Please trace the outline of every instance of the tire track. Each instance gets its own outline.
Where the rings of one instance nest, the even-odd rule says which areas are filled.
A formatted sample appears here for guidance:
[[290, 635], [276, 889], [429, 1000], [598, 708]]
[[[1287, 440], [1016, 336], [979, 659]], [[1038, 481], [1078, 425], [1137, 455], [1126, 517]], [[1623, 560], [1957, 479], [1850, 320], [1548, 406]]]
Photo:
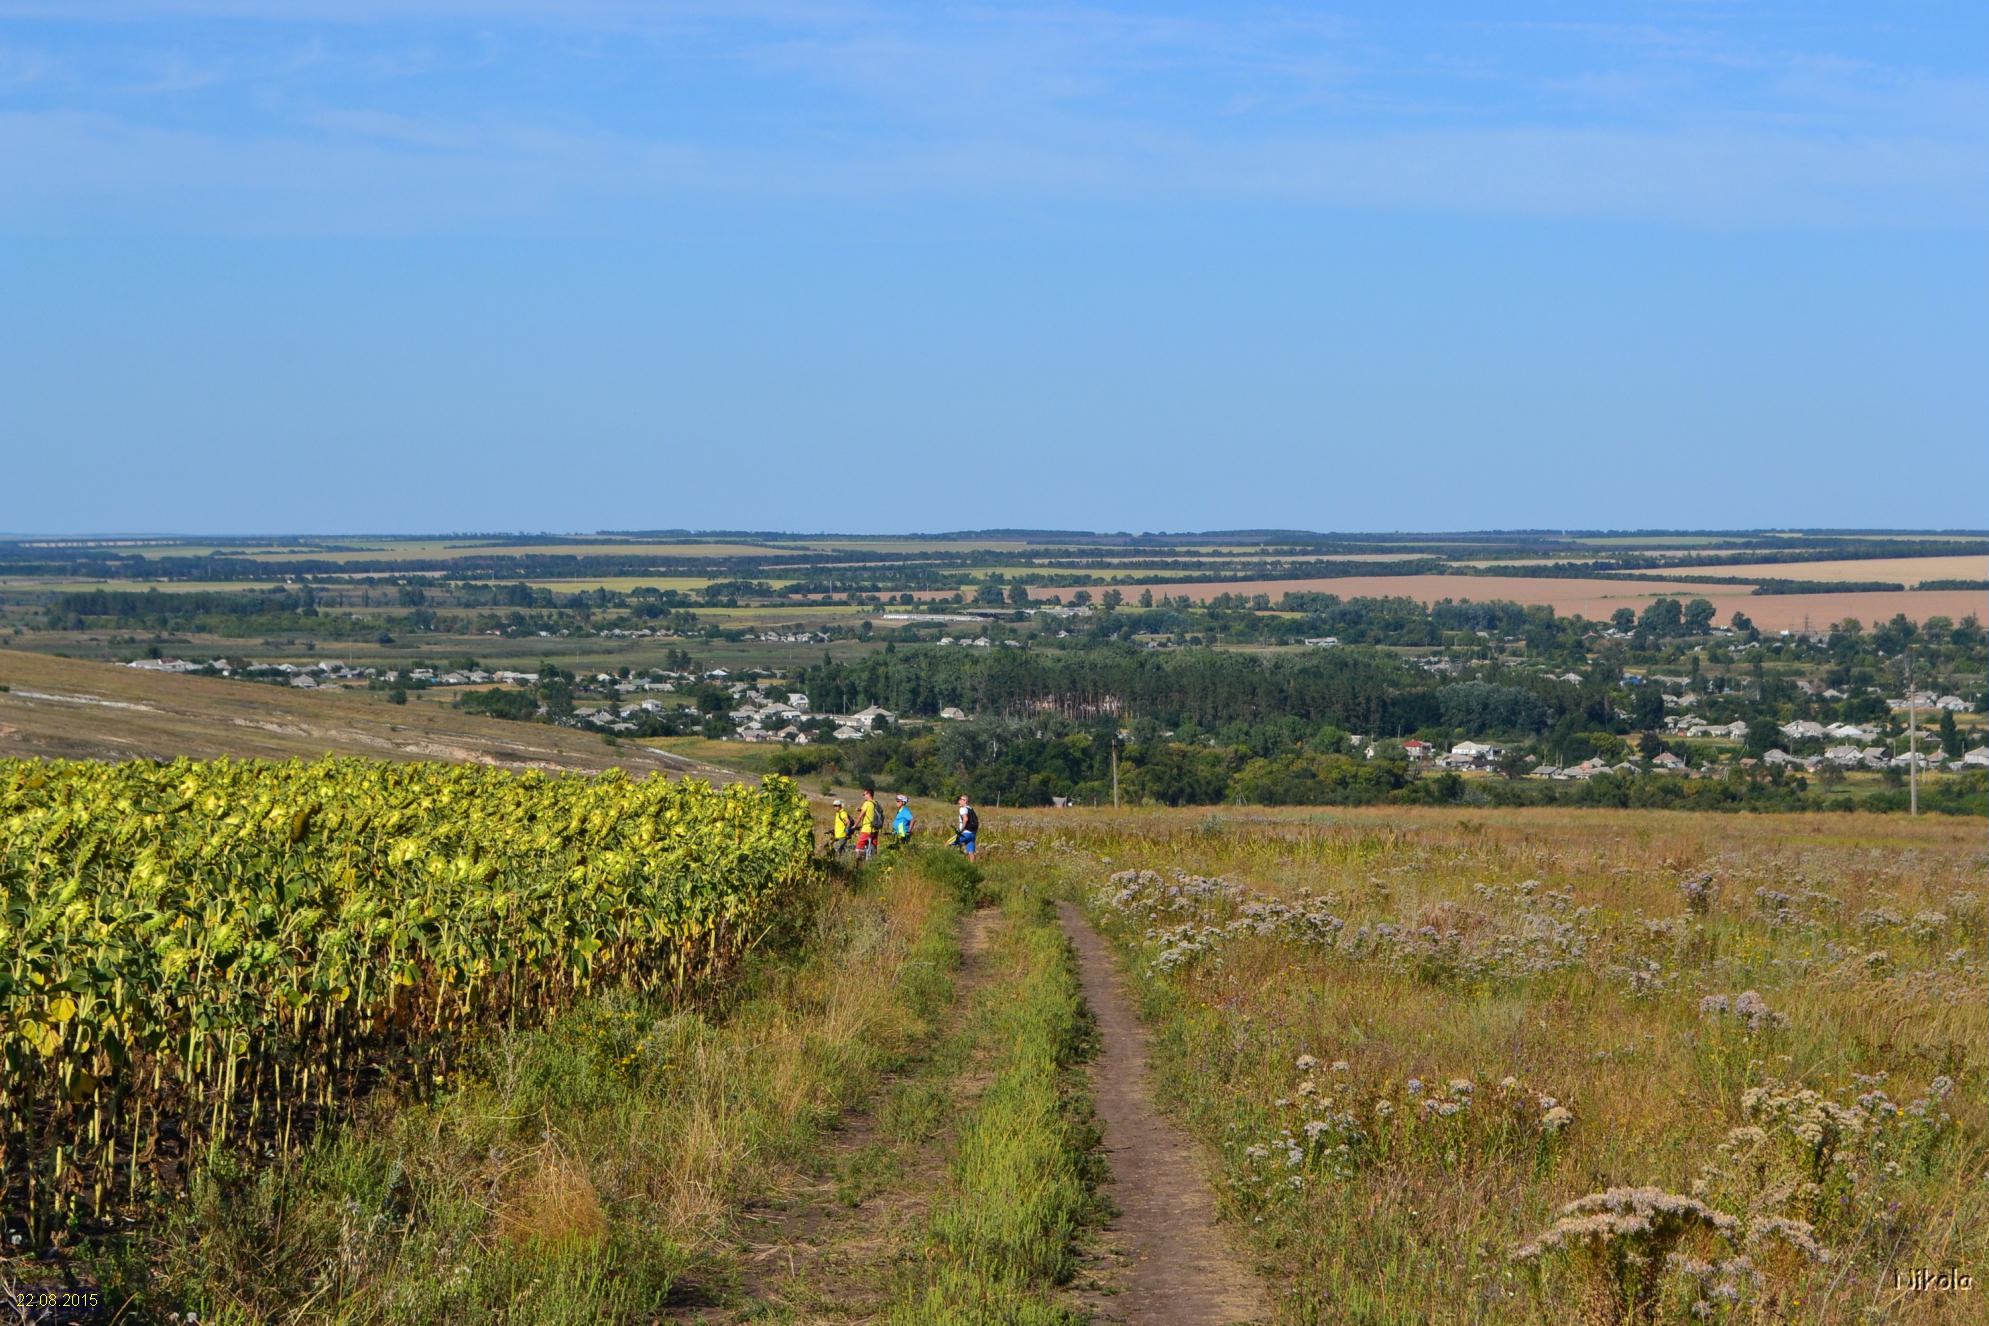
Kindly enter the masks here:
[[1107, 944], [1072, 903], [1059, 902], [1059, 920], [1077, 955], [1081, 982], [1097, 1024], [1101, 1049], [1092, 1066], [1094, 1102], [1111, 1175], [1101, 1190], [1119, 1212], [1104, 1228], [1104, 1251], [1090, 1267], [1097, 1285], [1078, 1292], [1078, 1301], [1100, 1321], [1142, 1326], [1235, 1326], [1267, 1319], [1269, 1302], [1262, 1282], [1235, 1253], [1217, 1222], [1215, 1206], [1195, 1144], [1156, 1108], [1147, 1079], [1148, 1037], [1127, 996]]

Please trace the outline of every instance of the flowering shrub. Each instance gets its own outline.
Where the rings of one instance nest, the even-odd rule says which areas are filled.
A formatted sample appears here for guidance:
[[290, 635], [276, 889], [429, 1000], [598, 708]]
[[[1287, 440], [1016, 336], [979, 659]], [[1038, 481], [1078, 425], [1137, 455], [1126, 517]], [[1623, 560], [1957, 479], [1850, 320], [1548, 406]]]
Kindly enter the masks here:
[[1487, 900], [1508, 899], [1519, 909], [1509, 929], [1499, 929], [1488, 915], [1459, 908], [1433, 908], [1414, 925], [1382, 920], [1352, 928], [1335, 910], [1335, 898], [1300, 890], [1293, 900], [1258, 894], [1225, 879], [1175, 872], [1172, 881], [1153, 870], [1126, 870], [1113, 874], [1095, 898], [1105, 912], [1124, 924], [1145, 923], [1138, 937], [1150, 952], [1150, 969], [1161, 974], [1189, 966], [1241, 938], [1267, 938], [1325, 951], [1345, 959], [1379, 962], [1433, 984], [1542, 975], [1582, 965], [1595, 935], [1587, 926], [1594, 909], [1575, 907], [1572, 894], [1555, 890], [1536, 896], [1529, 882], [1509, 891], [1480, 885]]
[[1574, 1113], [1554, 1096], [1528, 1088], [1511, 1074], [1487, 1091], [1465, 1076], [1428, 1084], [1419, 1078], [1375, 1081], [1356, 1076], [1348, 1059], [1325, 1064], [1309, 1053], [1293, 1061], [1298, 1077], [1287, 1093], [1271, 1100], [1263, 1135], [1231, 1139], [1236, 1185], [1250, 1206], [1281, 1200], [1315, 1182], [1351, 1180], [1364, 1167], [1402, 1162], [1431, 1163], [1446, 1169], [1492, 1162], [1509, 1155], [1540, 1157], [1574, 1121]]
[[[1830, 1258], [1806, 1222], [1775, 1216], [1738, 1217], [1694, 1197], [1648, 1188], [1618, 1188], [1580, 1198], [1561, 1207], [1554, 1224], [1514, 1252], [1515, 1259], [1537, 1265], [1559, 1258], [1575, 1279], [1571, 1296], [1585, 1321], [1607, 1326], [1676, 1316], [1697, 1321], [1732, 1320], [1753, 1303], [1773, 1278], [1762, 1273], [1764, 1263], [1826, 1263]], [[1678, 1311], [1660, 1314], [1666, 1301]]]
[[1709, 914], [1717, 897], [1718, 885], [1714, 876], [1709, 872], [1699, 872], [1684, 879], [1679, 886], [1689, 913], [1702, 917]]
[[[1573, 1297], [1582, 1321], [1602, 1326], [1655, 1320], [1664, 1277], [1678, 1266], [1672, 1255], [1683, 1241], [1730, 1250], [1739, 1242], [1740, 1221], [1692, 1197], [1668, 1193], [1656, 1188], [1616, 1188], [1576, 1199], [1560, 1208], [1557, 1221], [1513, 1254], [1521, 1261], [1538, 1263], [1558, 1254], [1571, 1266], [1576, 1283]], [[1693, 1262], [1695, 1281], [1709, 1278]]]
[[1757, 1034], [1786, 1027], [1788, 1020], [1785, 1016], [1770, 1009], [1761, 995], [1752, 989], [1735, 996], [1707, 995], [1700, 1000], [1699, 1009], [1701, 1016], [1743, 1029], [1746, 1033]]
[[1835, 1099], [1817, 1090], [1772, 1081], [1746, 1090], [1741, 1101], [1745, 1124], [1730, 1131], [1693, 1186], [1694, 1192], [1755, 1216], [1787, 1216], [1808, 1225], [1848, 1235], [1888, 1214], [1900, 1179], [1930, 1166], [1935, 1148], [1954, 1122], [1943, 1104], [1954, 1088], [1950, 1078], [1936, 1077], [1925, 1093], [1900, 1106], [1884, 1089], [1885, 1074], [1855, 1078], [1850, 1089], [1859, 1092], [1852, 1100]]

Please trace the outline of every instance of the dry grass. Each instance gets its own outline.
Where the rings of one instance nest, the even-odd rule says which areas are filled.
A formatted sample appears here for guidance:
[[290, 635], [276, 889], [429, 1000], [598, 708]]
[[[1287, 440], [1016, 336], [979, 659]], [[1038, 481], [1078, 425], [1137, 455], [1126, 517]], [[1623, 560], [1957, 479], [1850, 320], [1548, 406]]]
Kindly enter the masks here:
[[[1255, 1231], [1269, 1270], [1285, 1287], [1281, 1320], [1536, 1322], [1570, 1319], [1585, 1301], [1592, 1320], [1670, 1320], [1953, 1321], [1955, 1301], [1894, 1289], [1893, 1273], [1923, 1266], [1989, 1272], [1989, 1218], [1981, 1182], [1989, 1152], [1989, 1022], [1982, 999], [1985, 854], [1977, 824], [1846, 815], [1711, 817], [1656, 813], [1355, 810], [1305, 813], [1033, 814], [1003, 826], [1085, 893], [1141, 970], [1166, 1092], [1221, 1157], [1231, 1212]], [[1658, 1299], [1596, 1281], [1637, 1247], [1619, 1230], [1594, 1247], [1515, 1262], [1514, 1251], [1554, 1225], [1564, 1204], [1614, 1188], [1663, 1195], [1698, 1193], [1736, 1218], [1735, 1232], [1692, 1235], [1709, 1271], [1667, 1270]], [[1855, 1137], [1819, 1161], [1798, 1156], [1797, 1129], [1827, 1102]], [[1830, 1256], [1824, 1263], [1790, 1253], [1773, 1220], [1803, 1221]], [[1129, 868], [1156, 870], [1160, 882], [1115, 905], [1106, 877]], [[1224, 879], [1166, 902], [1180, 873]], [[1748, 990], [1763, 1007], [1752, 1025], [1733, 1005]], [[1739, 1275], [1738, 1301], [1705, 1298]], [[1738, 1255], [1753, 1269], [1716, 1271]], [[1767, 1142], [1735, 1141], [1758, 1126]]]
[[558, 1248], [599, 1242], [607, 1231], [608, 1219], [598, 1192], [584, 1164], [562, 1146], [549, 1143], [532, 1160], [527, 1170], [498, 1209], [495, 1228], [499, 1237], [513, 1243]]
[[692, 774], [715, 781], [736, 781], [739, 775], [632, 743], [609, 749], [598, 736], [548, 725], [511, 722], [456, 712], [442, 703], [390, 706], [384, 695], [360, 690], [308, 691], [227, 679], [171, 674], [21, 651], [1, 650], [0, 756], [102, 759], [213, 757], [281, 759], [342, 754], [388, 759], [459, 761], [545, 769], [596, 771], [612, 767]]

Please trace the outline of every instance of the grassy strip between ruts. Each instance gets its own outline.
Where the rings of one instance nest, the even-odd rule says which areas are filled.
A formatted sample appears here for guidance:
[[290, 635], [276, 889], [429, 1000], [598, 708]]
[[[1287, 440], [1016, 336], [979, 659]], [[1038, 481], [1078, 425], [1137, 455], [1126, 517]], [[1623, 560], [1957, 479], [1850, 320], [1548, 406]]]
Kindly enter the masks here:
[[286, 1167], [209, 1172], [145, 1256], [106, 1266], [106, 1284], [146, 1319], [189, 1308], [205, 1323], [293, 1321], [583, 1323], [647, 1320], [698, 1282], [727, 1274], [713, 1254], [726, 1213], [756, 1193], [770, 1170], [818, 1146], [822, 1132], [922, 1036], [950, 998], [959, 897], [919, 867], [883, 867], [851, 890], [830, 882], [784, 942], [766, 944], [720, 1008], [696, 1010], [611, 994], [590, 1001], [541, 1029], [503, 1034], [484, 1047], [477, 1069], [448, 1093], [421, 1104], [384, 1105]]
[[1057, 928], [1047, 895], [1019, 878], [1003, 881], [1009, 923], [997, 949], [998, 974], [988, 991], [986, 1044], [993, 1048], [992, 1076], [961, 1128], [949, 1183], [932, 1208], [923, 1265], [891, 1311], [892, 1326], [1066, 1326], [1080, 1319], [1057, 1302], [1056, 1291], [1074, 1272], [1076, 1235], [1096, 1211], [1096, 1136], [1081, 1068], [1093, 1038], [1067, 942]]

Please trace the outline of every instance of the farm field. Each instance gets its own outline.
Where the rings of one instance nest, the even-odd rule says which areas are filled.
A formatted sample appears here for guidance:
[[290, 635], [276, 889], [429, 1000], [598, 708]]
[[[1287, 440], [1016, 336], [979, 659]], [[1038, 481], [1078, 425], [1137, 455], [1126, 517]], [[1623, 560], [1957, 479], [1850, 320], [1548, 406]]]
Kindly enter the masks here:
[[[608, 577], [535, 578], [524, 581], [529, 585], [557, 590], [563, 593], [601, 589], [623, 592], [645, 589], [669, 590], [692, 592], [701, 590], [713, 582], [711, 578], [700, 576], [634, 575]], [[774, 580], [765, 582], [777, 589], [792, 581]]]
[[[1075, 1001], [1038, 977], [1057, 956], [1039, 909], [975, 931], [987, 1012], [972, 1022], [951, 1013], [973, 878], [956, 860], [900, 860], [851, 887], [807, 863], [810, 833], [792, 790], [510, 775], [483, 770], [346, 761], [318, 765], [0, 766], [0, 874], [13, 957], [0, 1163], [11, 1243], [0, 1255], [0, 1291], [74, 1298], [87, 1320], [644, 1322], [673, 1306], [721, 1305], [760, 1264], [735, 1242], [757, 1212], [804, 1201], [843, 1158], [839, 1213], [913, 1183], [965, 1226], [899, 1224], [860, 1286], [878, 1308], [922, 1321], [912, 1302], [1043, 1303], [1054, 1287], [972, 1232], [1003, 1213], [1033, 1214], [1005, 1189], [946, 1178], [945, 1155], [998, 1130], [1013, 1178], [1067, 1169], [1075, 1155], [1046, 1132], [1030, 1154], [962, 1072], [969, 1056], [1076, 1045], [1031, 1039], [1032, 1009], [1073, 1027]], [[975, 1267], [941, 1286], [895, 1274], [912, 1256], [970, 1259]], [[861, 1106], [881, 1121], [861, 1154], [832, 1135]], [[68, 861], [56, 885], [19, 869], [22, 852]], [[72, 930], [61, 921], [74, 898], [119, 924]], [[882, 1098], [888, 1069], [931, 1058], [907, 1090]], [[883, 1150], [892, 1139], [920, 1166], [914, 1181]], [[138, 926], [150, 914], [199, 918], [200, 925]], [[929, 1055], [942, 1020], [954, 1038], [944, 1059]], [[1068, 1243], [1045, 1211], [1034, 1237]], [[1059, 1085], [1031, 1074], [1022, 1102]]]
[[[1692, 568], [1692, 573], [1747, 578], [1836, 581], [1899, 582], [1909, 589], [1926, 580], [1981, 580], [1989, 577], [1989, 555], [1975, 556], [1948, 556], [1857, 559], [1770, 563], [1737, 563]], [[1658, 575], [1663, 572], [1644, 571], [1631, 574]]]
[[[1717, 548], [1696, 547], [1608, 547], [1586, 548], [1563, 555], [1547, 555], [1522, 561], [1511, 557], [1483, 559], [1455, 559], [1455, 565], [1484, 569], [1497, 569], [1521, 565], [1564, 565], [1591, 562], [1598, 559], [1628, 555], [1677, 558], [1703, 556]], [[1668, 573], [1660, 570], [1652, 573], [1661, 576]]]
[[[1394, 576], [1368, 576], [1186, 583], [1154, 586], [1155, 592], [1202, 601], [1224, 594], [1269, 594], [1274, 602], [1286, 592], [1332, 593], [1343, 597], [1408, 597], [1427, 604], [1445, 598], [1551, 604], [1557, 612], [1606, 618], [1617, 606], [1640, 608], [1659, 595], [1693, 596], [1710, 587], [1666, 581], [1649, 585], [1612, 580], [1448, 575]], [[1075, 588], [1047, 588], [1042, 593], [1071, 595]]]
[[329, 759], [315, 764], [0, 762], [0, 939], [11, 960], [0, 1008], [6, 1041], [0, 1072], [0, 1205], [39, 1244], [58, 1229], [97, 1226], [178, 1186], [186, 1160], [245, 1141], [287, 1150], [300, 1117], [307, 1126], [377, 1076], [434, 1078], [460, 1038], [486, 1026], [537, 1020], [595, 984], [686, 987], [727, 966], [801, 878], [814, 837], [802, 796], [781, 779], [756, 788], [617, 776], [554, 779], [455, 765]]
[[1564, 540], [1572, 545], [1607, 548], [1614, 551], [1675, 549], [1688, 552], [1702, 551], [1707, 548], [1731, 541], [1728, 537], [1715, 534], [1671, 534], [1656, 537], [1645, 535], [1605, 536], [1587, 536]]
[[[1426, 576], [1370, 576], [1291, 580], [1188, 583], [1153, 586], [1155, 592], [1205, 601], [1223, 594], [1270, 594], [1274, 602], [1286, 592], [1332, 593], [1344, 598], [1400, 596], [1428, 604], [1446, 598], [1550, 605], [1559, 614], [1605, 619], [1618, 607], [1640, 610], [1658, 597], [1705, 598], [1715, 606], [1717, 620], [1724, 622], [1739, 610], [1765, 630], [1794, 630], [1809, 625], [1820, 629], [1849, 616], [1870, 623], [1901, 613], [1916, 621], [1940, 614], [1955, 619], [1984, 612], [1984, 597], [1978, 590], [1874, 591], [1789, 595], [1753, 595], [1747, 587], [1659, 580], [1646, 584], [1621, 580], [1432, 575]], [[1043, 589], [1043, 595], [1075, 593], [1075, 587]], [[1138, 582], [1121, 581], [1122, 591]]]
[[1750, 596], [1742, 593], [1721, 593], [1721, 586], [1700, 586], [1702, 590], [1716, 591], [1686, 596], [1706, 598], [1715, 605], [1717, 620], [1727, 620], [1735, 610], [1746, 614], [1763, 631], [1822, 629], [1849, 618], [1871, 625], [1902, 614], [1915, 623], [1940, 615], [1956, 622], [1972, 615], [1980, 619], [1989, 603], [1982, 591], [1966, 590], [1828, 592], [1824, 593]]
[[483, 556], [651, 556], [660, 558], [733, 557], [764, 556], [779, 550], [767, 544], [700, 542], [672, 543], [636, 540], [537, 544], [517, 543], [479, 543], [473, 540], [423, 540], [402, 542], [385, 542], [350, 552], [310, 550], [256, 551], [248, 554], [267, 562], [317, 560], [361, 564], [368, 562], [412, 558], [444, 560]]
[[914, 536], [905, 538], [834, 538], [822, 539], [796, 538], [790, 544], [796, 550], [904, 552], [946, 553], [951, 552], [1020, 552], [1035, 546], [1031, 541], [1022, 539], [923, 539]]
[[156, 590], [162, 593], [185, 592], [220, 592], [269, 589], [271, 585], [266, 581], [219, 581], [151, 580], [132, 578], [88, 579], [79, 577], [19, 576], [0, 575], [0, 590], [53, 591], [113, 590], [139, 592]]

